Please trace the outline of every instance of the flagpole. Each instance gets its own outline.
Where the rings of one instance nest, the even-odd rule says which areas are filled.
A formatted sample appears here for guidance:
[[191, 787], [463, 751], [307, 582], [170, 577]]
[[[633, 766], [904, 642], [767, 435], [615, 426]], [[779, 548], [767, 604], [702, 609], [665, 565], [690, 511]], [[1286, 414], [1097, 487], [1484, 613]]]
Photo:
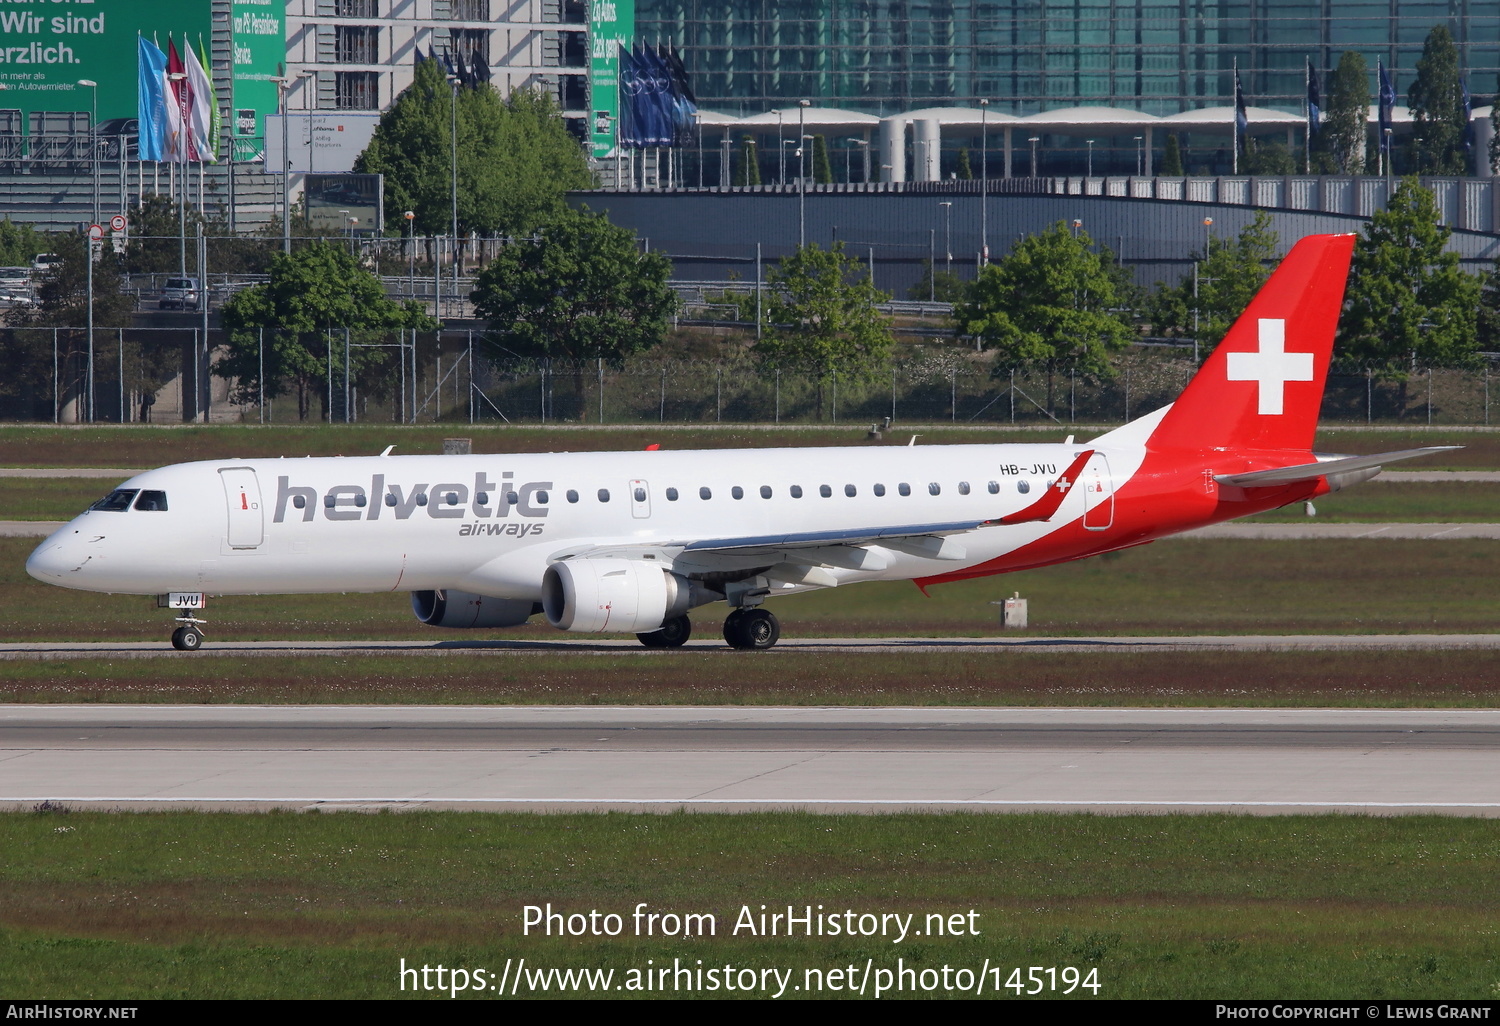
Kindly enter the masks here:
[[1240, 86], [1236, 57], [1232, 60], [1233, 76], [1234, 110], [1232, 129], [1232, 173], [1238, 175], [1239, 124]]
[[1311, 173], [1311, 143], [1312, 117], [1310, 101], [1311, 93], [1311, 66], [1310, 59], [1305, 59], [1304, 104], [1305, 123], [1304, 128], [1304, 173]]

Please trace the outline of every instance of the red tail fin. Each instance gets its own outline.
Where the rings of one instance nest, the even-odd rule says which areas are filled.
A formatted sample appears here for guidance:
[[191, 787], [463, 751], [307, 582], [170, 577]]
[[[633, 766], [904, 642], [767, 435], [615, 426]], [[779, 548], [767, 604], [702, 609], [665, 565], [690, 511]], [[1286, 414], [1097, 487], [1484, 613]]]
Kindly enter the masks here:
[[1296, 244], [1203, 365], [1153, 433], [1148, 444], [1152, 449], [1234, 447], [1309, 450], [1313, 441], [1355, 237], [1351, 235], [1308, 236]]

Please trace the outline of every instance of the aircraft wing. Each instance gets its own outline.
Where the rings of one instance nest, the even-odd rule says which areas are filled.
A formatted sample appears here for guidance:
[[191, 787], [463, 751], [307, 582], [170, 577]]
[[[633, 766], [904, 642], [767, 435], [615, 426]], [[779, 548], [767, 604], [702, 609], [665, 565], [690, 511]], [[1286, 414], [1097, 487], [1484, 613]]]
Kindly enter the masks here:
[[1398, 451], [1364, 456], [1338, 457], [1315, 463], [1236, 474], [1216, 475], [1215, 480], [1221, 484], [1243, 487], [1266, 487], [1316, 479], [1325, 476], [1379, 468], [1389, 463], [1456, 449], [1462, 446], [1440, 446]]

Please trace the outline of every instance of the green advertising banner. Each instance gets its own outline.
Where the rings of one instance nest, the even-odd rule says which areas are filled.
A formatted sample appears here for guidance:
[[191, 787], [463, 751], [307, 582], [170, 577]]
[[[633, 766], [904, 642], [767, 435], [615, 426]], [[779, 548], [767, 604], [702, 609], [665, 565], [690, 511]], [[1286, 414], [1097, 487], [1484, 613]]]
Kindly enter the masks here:
[[[181, 46], [184, 35], [195, 48], [200, 37], [207, 41], [211, 35], [210, 4], [204, 0], [3, 0], [0, 17], [0, 109], [18, 109], [27, 114], [40, 111], [92, 112], [96, 90], [98, 117], [102, 120], [137, 117], [137, 33], [156, 38], [165, 51], [169, 32]], [[79, 85], [80, 79], [97, 83], [97, 89]]]
[[590, 6], [590, 94], [591, 100], [590, 137], [593, 156], [597, 159], [611, 158], [615, 154], [619, 109], [619, 55], [621, 47], [630, 45], [634, 35], [635, 21], [635, 0], [596, 0]]
[[232, 0], [231, 11], [233, 42], [233, 75], [230, 134], [240, 138], [264, 136], [265, 116], [276, 112], [278, 104], [276, 79], [280, 75], [286, 56], [285, 33], [285, 0]]

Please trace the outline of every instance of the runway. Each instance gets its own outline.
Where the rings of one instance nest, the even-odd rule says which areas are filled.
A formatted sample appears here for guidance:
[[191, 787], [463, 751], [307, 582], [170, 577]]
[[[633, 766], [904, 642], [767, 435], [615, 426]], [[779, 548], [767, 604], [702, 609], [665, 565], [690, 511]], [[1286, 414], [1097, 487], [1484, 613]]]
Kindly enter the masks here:
[[995, 654], [1021, 652], [1134, 654], [1168, 652], [1500, 650], [1500, 634], [1275, 635], [984, 637], [783, 637], [773, 650], [748, 655], [732, 651], [710, 631], [677, 650], [646, 649], [636, 639], [579, 637], [548, 631], [543, 639], [503, 638], [432, 641], [207, 641], [198, 652], [177, 652], [165, 639], [139, 642], [21, 642], [0, 644], [0, 660], [133, 659], [202, 659], [206, 657], [272, 657], [431, 656], [460, 655], [501, 657], [550, 654], [670, 656], [675, 652], [720, 652], [728, 658], [771, 658], [788, 654], [878, 654], [950, 652], [972, 654]]
[[1375, 814], [1432, 813], [1500, 817], [1500, 710], [1012, 709], [976, 708], [202, 707], [0, 706], [0, 808], [28, 808], [44, 800], [105, 809], [328, 809], [423, 808], [552, 811], [738, 811], [773, 809], [860, 812], [911, 810], [1284, 813], [1340, 811]]

